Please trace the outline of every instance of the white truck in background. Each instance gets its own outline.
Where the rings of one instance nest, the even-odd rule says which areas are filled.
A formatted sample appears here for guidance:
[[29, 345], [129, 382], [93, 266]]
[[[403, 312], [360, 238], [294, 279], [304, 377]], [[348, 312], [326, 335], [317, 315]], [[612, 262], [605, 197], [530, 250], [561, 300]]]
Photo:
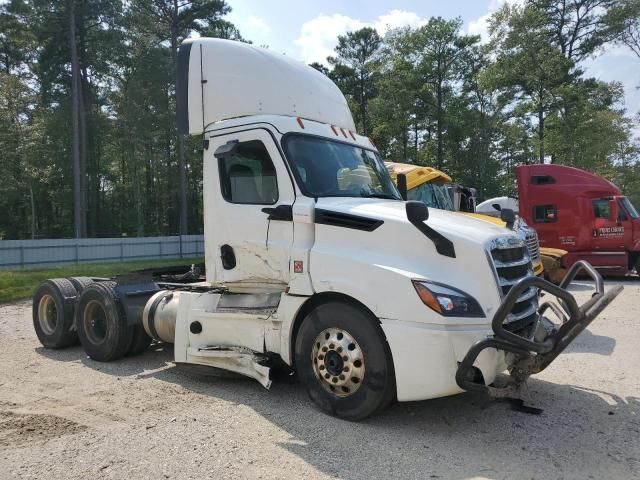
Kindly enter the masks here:
[[[544, 369], [619, 292], [621, 287], [605, 292], [601, 277], [587, 263], [578, 263], [559, 287], [532, 275], [526, 245], [511, 231], [485, 222], [402, 200], [372, 142], [357, 133], [344, 96], [327, 77], [305, 65], [260, 48], [226, 40], [199, 38], [185, 41], [179, 50], [178, 118], [181, 131], [203, 137], [206, 279], [193, 271], [140, 272], [111, 279], [48, 279], [34, 294], [33, 324], [43, 346], [60, 349], [78, 339], [91, 359], [108, 361], [143, 351], [152, 339], [174, 343], [175, 362], [205, 365], [242, 373], [270, 387], [270, 368], [283, 364], [295, 371], [314, 402], [325, 412], [350, 420], [364, 419], [393, 401], [425, 400], [475, 389], [497, 395], [513, 394], [527, 377]], [[597, 292], [581, 307], [565, 288], [581, 268], [594, 278]], [[540, 290], [558, 297], [561, 302], [539, 304]], [[509, 381], [500, 387], [493, 385], [498, 373], [510, 371]]]

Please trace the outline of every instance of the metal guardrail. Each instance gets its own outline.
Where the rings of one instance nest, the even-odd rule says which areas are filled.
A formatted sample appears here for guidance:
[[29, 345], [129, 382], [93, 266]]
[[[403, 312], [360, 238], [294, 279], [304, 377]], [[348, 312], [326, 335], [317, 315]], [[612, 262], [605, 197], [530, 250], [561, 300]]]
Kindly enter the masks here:
[[186, 235], [184, 236], [145, 237], [96, 238], [68, 239], [16, 240], [0, 240], [0, 269], [63, 265], [69, 264], [139, 260], [157, 258], [178, 258], [198, 256], [204, 255], [204, 235]]

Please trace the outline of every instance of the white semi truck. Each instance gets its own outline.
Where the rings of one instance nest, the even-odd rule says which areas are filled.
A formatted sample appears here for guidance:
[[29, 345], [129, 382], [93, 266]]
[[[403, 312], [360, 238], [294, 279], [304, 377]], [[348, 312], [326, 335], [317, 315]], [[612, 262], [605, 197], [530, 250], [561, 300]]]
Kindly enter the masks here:
[[[140, 272], [111, 280], [80, 278], [47, 280], [36, 292], [33, 305], [34, 326], [43, 346], [62, 348], [79, 340], [87, 354], [95, 360], [108, 361], [143, 351], [152, 339], [173, 343], [176, 363], [207, 365], [245, 374], [269, 388], [271, 368], [284, 364], [294, 371], [320, 409], [345, 419], [360, 420], [380, 410], [393, 401], [423, 400], [473, 390], [509, 396], [532, 374], [543, 370], [620, 291], [619, 287], [605, 292], [602, 279], [588, 264], [578, 263], [559, 287], [534, 276], [525, 244], [514, 233], [483, 221], [428, 207], [422, 202], [403, 202], [371, 140], [358, 134], [343, 94], [324, 74], [284, 56], [238, 42], [201, 38], [185, 41], [179, 50], [178, 117], [180, 131], [203, 138], [206, 277], [199, 278], [197, 270]], [[580, 307], [566, 288], [579, 269], [594, 277], [596, 288], [593, 298]], [[559, 298], [559, 302], [539, 305], [540, 291]], [[506, 384], [494, 385], [497, 374], [509, 371]]]

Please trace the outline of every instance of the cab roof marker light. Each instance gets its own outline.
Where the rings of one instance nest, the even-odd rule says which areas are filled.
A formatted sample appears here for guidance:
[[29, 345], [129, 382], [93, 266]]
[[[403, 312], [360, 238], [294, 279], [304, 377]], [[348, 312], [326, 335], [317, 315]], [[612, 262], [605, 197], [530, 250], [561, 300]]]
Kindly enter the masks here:
[[305, 127], [303, 123], [301, 118], [299, 117], [296, 118], [297, 122], [302, 129], [305, 129]]
[[376, 148], [374, 143], [370, 137], [367, 137], [369, 141], [373, 148]]
[[356, 140], [356, 138], [354, 134], [350, 129], [349, 132], [351, 136], [354, 141]]
[[334, 125], [331, 125], [331, 128], [333, 132], [337, 137], [338, 135], [338, 134], [337, 130]]
[[348, 138], [345, 132], [345, 129], [343, 128], [341, 128], [341, 131], [344, 137], [347, 138]]

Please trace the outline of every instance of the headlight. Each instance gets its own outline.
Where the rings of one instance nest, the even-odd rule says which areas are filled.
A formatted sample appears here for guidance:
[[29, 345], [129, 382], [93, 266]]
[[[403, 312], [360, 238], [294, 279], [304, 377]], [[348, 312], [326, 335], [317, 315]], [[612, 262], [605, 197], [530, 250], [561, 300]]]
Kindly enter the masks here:
[[442, 284], [420, 280], [413, 280], [412, 282], [420, 298], [425, 305], [443, 316], [462, 317], [485, 317], [484, 313], [478, 302], [474, 298], [462, 291]]

